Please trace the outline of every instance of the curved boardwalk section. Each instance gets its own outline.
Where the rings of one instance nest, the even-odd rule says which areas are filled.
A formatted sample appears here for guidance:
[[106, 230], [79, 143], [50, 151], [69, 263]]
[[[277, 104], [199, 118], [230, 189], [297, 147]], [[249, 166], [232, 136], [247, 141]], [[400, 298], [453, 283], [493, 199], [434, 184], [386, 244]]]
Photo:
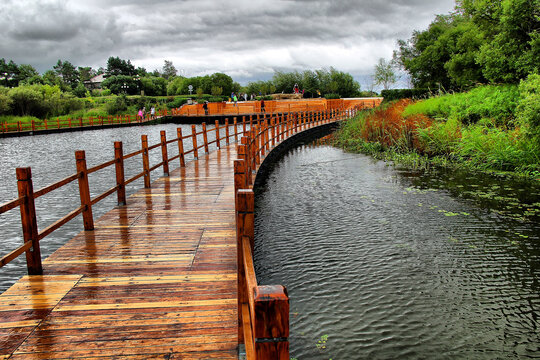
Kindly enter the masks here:
[[118, 357], [132, 359], [173, 358], [192, 359], [213, 358], [228, 359], [237, 358], [236, 236], [235, 231], [233, 160], [236, 156], [235, 145], [209, 154], [206, 160], [191, 162], [154, 182], [151, 188], [144, 189], [128, 198], [128, 205], [116, 208], [95, 222], [95, 230], [82, 232], [43, 262], [45, 275], [23, 278], [0, 297], [0, 339], [1, 357], [13, 359], [46, 359]]
[[[258, 286], [252, 261], [253, 241], [254, 196], [251, 187], [254, 174], [270, 151], [297, 133], [346, 118], [355, 112], [331, 110], [326, 112], [290, 114], [285, 117], [264, 119], [244, 130], [240, 144], [220, 147], [219, 124], [215, 127], [217, 151], [184, 165], [182, 138], [193, 138], [194, 157], [203, 146], [207, 153], [209, 145], [205, 123], [201, 134], [192, 125], [192, 136], [183, 137], [179, 128], [178, 139], [167, 141], [163, 131], [160, 144], [148, 147], [146, 135], [142, 136], [143, 149], [123, 157], [121, 143], [115, 144], [115, 160], [87, 170], [83, 152], [77, 152], [77, 173], [36, 193], [32, 190], [30, 170], [20, 169], [20, 197], [0, 206], [0, 214], [20, 205], [23, 228], [27, 229], [23, 246], [0, 260], [2, 266], [26, 250], [30, 273], [43, 275], [26, 276], [0, 296], [0, 359], [118, 359], [233, 359], [238, 357], [238, 345], [244, 343], [248, 359], [289, 359], [288, 340], [289, 299], [283, 285]], [[82, 206], [72, 214], [82, 213], [86, 229], [41, 263], [38, 250], [33, 256], [29, 249], [39, 249], [39, 240], [52, 230], [43, 230], [38, 234], [33, 215], [33, 198], [78, 178]], [[168, 173], [168, 162], [179, 157], [182, 166], [150, 185], [149, 176], [145, 178], [145, 188], [130, 196], [125, 206], [118, 206], [93, 223], [91, 205], [117, 191], [120, 204], [125, 200], [125, 183], [122, 160], [142, 152], [144, 171], [133, 178], [138, 178], [161, 166]], [[117, 170], [117, 186], [92, 200], [88, 190], [87, 174], [114, 164]], [[164, 162], [149, 168], [147, 150], [161, 148]], [[180, 154], [168, 160], [167, 144], [178, 142]], [[204, 145], [197, 146], [197, 134], [204, 136]], [[228, 145], [231, 135], [226, 124], [225, 139]], [[235, 120], [233, 137], [237, 139], [237, 125]]]

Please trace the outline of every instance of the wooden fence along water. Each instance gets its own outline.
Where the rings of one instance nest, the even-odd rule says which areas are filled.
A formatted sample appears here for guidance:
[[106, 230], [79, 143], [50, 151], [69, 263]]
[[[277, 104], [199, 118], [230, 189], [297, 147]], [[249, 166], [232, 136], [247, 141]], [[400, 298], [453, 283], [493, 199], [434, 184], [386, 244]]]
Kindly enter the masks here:
[[[19, 208], [24, 240], [24, 244], [0, 259], [0, 268], [25, 253], [29, 275], [44, 274], [39, 244], [48, 235], [78, 215], [82, 215], [84, 231], [94, 230], [92, 206], [109, 196], [116, 193], [118, 205], [122, 207], [127, 204], [125, 186], [143, 177], [145, 189], [151, 187], [150, 173], [161, 167], [165, 176], [170, 175], [169, 165], [177, 160], [180, 168], [186, 167], [185, 155], [193, 153], [194, 159], [198, 159], [200, 150], [208, 154], [209, 146], [215, 143], [219, 150], [224, 142], [227, 146], [231, 141], [237, 143], [236, 152], [238, 159], [234, 161], [234, 197], [236, 213], [236, 251], [237, 281], [238, 343], [245, 343], [247, 359], [289, 359], [289, 301], [285, 287], [280, 285], [270, 286], [257, 285], [252, 256], [254, 243], [254, 195], [252, 190], [254, 175], [266, 155], [283, 140], [299, 132], [326, 123], [341, 120], [353, 116], [359, 107], [345, 111], [336, 109], [330, 110], [293, 113], [272, 116], [267, 114], [261, 118], [243, 117], [241, 123], [234, 117], [232, 127], [228, 120], [222, 126], [218, 122], [209, 130], [204, 122], [199, 132], [193, 124], [191, 134], [182, 134], [182, 129], [178, 128], [176, 138], [168, 140], [163, 130], [161, 134], [161, 142], [149, 146], [146, 134], [141, 137], [141, 149], [124, 155], [121, 141], [114, 144], [114, 159], [87, 169], [85, 151], [75, 152], [77, 173], [34, 192], [30, 168], [18, 168], [16, 172], [18, 184], [19, 197], [0, 206], [0, 214]], [[38, 229], [34, 200], [74, 181], [79, 183], [80, 206], [44, 229]], [[90, 198], [88, 175], [114, 165], [116, 176], [116, 185], [98, 196]], [[140, 155], [142, 159], [142, 171], [127, 180], [124, 176], [124, 161]], [[149, 160], [149, 151], [161, 150], [162, 160], [151, 167]], [[6, 338], [8, 351], [0, 356], [8, 357], [18, 344], [9, 344], [10, 335]], [[178, 155], [168, 158], [168, 146], [178, 147]], [[192, 141], [192, 148], [185, 152], [183, 144], [187, 141]], [[214, 132], [214, 140], [208, 141], [209, 132]], [[225, 136], [220, 135], [220, 130], [225, 126]], [[111, 349], [104, 349], [102, 354], [106, 356]], [[197, 137], [203, 137], [203, 142], [198, 144]], [[33, 358], [40, 358], [39, 353]]]
[[[223, 102], [208, 104], [208, 116], [217, 116], [284, 113], [305, 112], [322, 112], [328, 110], [344, 110], [356, 108], [371, 108], [379, 105], [383, 98], [360, 98], [356, 99], [339, 99], [329, 100], [325, 99], [283, 100], [275, 100], [265, 101], [265, 110], [261, 109], [261, 101], [240, 102], [236, 104]], [[143, 118], [136, 115], [116, 115], [89, 117], [82, 117], [71, 119], [46, 119], [40, 121], [0, 123], [0, 133], [23, 132], [32, 132], [55, 129], [93, 127], [108, 125], [119, 125], [143, 123], [154, 120], [155, 118], [171, 116], [193, 117], [206, 116], [202, 104], [196, 104], [184, 105], [179, 108], [157, 111], [156, 116], [152, 118], [148, 114]]]

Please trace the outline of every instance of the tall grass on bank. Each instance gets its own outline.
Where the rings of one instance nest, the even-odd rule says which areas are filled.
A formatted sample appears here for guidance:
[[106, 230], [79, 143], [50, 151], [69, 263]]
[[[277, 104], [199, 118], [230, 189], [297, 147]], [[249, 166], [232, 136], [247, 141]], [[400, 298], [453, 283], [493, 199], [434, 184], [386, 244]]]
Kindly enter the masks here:
[[520, 99], [517, 86], [487, 86], [475, 89], [468, 93], [441, 96], [417, 102], [405, 100], [389, 103], [377, 109], [362, 113], [354, 119], [344, 124], [336, 136], [336, 144], [350, 151], [367, 153], [383, 159], [392, 160], [414, 168], [426, 168], [432, 165], [473, 169], [485, 171], [510, 171], [528, 175], [538, 178], [540, 174], [540, 144], [529, 135], [530, 127], [517, 120], [516, 112], [520, 105]]

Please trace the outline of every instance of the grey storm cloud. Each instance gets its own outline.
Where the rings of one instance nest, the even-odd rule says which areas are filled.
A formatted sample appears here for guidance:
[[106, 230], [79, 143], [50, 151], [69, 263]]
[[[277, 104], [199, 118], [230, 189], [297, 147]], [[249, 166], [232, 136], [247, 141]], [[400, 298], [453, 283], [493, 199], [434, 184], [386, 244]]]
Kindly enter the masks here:
[[425, 28], [433, 19], [435, 14], [447, 13], [453, 9], [454, 0], [388, 0], [384, 1], [350, 0], [238, 0], [234, 2], [211, 0], [3, 0], [0, 6], [0, 57], [32, 65], [42, 72], [53, 67], [58, 59], [67, 60], [78, 66], [104, 67], [109, 56], [119, 56], [149, 70], [160, 69], [165, 59], [171, 60], [178, 69], [183, 69], [188, 76], [219, 71], [246, 79], [254, 79], [277, 69], [300, 70], [334, 66], [339, 69], [358, 75], [370, 73], [379, 57], [391, 57], [397, 38], [408, 39], [414, 30]]

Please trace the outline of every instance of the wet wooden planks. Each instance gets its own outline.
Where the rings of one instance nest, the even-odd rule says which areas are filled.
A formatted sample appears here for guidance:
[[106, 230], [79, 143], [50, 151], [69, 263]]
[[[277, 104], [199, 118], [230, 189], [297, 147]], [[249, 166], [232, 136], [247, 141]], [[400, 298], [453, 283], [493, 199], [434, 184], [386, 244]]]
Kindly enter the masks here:
[[44, 261], [45, 276], [26, 276], [0, 296], [0, 359], [95, 359], [118, 358], [135, 359], [237, 359], [236, 258], [234, 205], [233, 160], [236, 156], [233, 144], [173, 172], [171, 176], [157, 179], [150, 188], [141, 190], [128, 199], [128, 205], [111, 210], [95, 223], [95, 230], [82, 232]]

